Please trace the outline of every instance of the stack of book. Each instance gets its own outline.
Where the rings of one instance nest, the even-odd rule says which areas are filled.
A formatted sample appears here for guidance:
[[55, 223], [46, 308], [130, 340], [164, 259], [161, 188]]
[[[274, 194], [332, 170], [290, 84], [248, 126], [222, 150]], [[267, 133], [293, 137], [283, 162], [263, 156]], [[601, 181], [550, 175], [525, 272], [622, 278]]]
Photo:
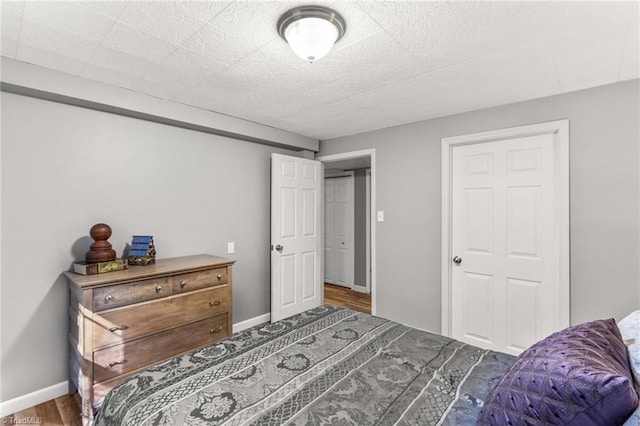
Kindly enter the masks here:
[[116, 259], [112, 261], [93, 263], [79, 262], [73, 264], [73, 268], [74, 272], [79, 274], [86, 275], [93, 275], [123, 270], [128, 268], [128, 263], [127, 259]]

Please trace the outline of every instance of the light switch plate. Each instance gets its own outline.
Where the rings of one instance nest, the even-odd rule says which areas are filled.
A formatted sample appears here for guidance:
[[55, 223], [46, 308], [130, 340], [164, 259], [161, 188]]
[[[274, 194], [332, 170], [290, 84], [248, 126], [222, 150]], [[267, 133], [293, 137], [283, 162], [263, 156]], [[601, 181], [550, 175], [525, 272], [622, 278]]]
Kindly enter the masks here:
[[235, 253], [235, 243], [233, 242], [228, 242], [228, 254], [232, 254]]
[[379, 222], [383, 222], [384, 220], [384, 211], [377, 211], [377, 221]]

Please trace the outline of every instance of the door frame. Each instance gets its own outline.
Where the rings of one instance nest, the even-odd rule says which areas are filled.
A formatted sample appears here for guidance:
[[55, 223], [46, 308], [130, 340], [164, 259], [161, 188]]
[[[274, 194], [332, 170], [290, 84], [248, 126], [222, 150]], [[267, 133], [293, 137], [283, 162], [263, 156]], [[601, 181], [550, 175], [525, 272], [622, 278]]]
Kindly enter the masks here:
[[451, 220], [452, 179], [453, 175], [451, 168], [452, 150], [456, 146], [492, 142], [499, 140], [509, 139], [546, 134], [554, 134], [554, 147], [559, 183], [559, 215], [558, 219], [559, 223], [558, 248], [559, 256], [560, 322], [568, 326], [570, 322], [570, 237], [569, 196], [569, 119], [560, 120], [450, 137], [441, 138], [442, 202], [442, 221], [441, 236], [442, 248], [441, 271], [442, 281], [441, 310], [441, 333], [446, 336], [451, 336], [451, 322], [452, 306], [451, 293], [452, 243]]
[[376, 205], [376, 152], [375, 148], [334, 154], [316, 156], [315, 159], [325, 163], [340, 160], [365, 157], [370, 157], [371, 164], [370, 201], [371, 201], [370, 216], [371, 230], [370, 234], [371, 284], [371, 309], [372, 315], [376, 315], [377, 308], [376, 297], [376, 246], [376, 223], [375, 219]]
[[371, 191], [371, 169], [366, 171], [366, 225], [365, 223], [366, 229], [366, 292], [371, 294], [371, 264], [372, 266], [371, 257], [371, 242], [372, 224]]

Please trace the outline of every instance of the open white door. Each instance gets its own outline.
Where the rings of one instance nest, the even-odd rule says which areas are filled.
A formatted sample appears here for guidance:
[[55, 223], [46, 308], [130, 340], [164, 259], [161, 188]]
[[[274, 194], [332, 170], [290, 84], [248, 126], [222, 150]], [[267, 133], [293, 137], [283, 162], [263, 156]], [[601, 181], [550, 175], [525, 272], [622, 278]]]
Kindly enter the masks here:
[[322, 162], [277, 154], [272, 154], [271, 175], [271, 321], [274, 322], [321, 305], [323, 300], [322, 276], [323, 272], [322, 255], [322, 185], [323, 181]]

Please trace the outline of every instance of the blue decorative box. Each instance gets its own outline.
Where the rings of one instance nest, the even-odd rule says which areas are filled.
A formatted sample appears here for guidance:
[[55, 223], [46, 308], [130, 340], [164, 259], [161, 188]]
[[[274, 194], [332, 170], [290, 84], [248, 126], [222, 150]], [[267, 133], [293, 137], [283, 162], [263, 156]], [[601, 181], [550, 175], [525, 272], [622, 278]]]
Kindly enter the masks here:
[[132, 237], [132, 241], [128, 256], [128, 261], [129, 265], [145, 265], [154, 264], [156, 252], [153, 240], [153, 236], [143, 235], [135, 235]]

